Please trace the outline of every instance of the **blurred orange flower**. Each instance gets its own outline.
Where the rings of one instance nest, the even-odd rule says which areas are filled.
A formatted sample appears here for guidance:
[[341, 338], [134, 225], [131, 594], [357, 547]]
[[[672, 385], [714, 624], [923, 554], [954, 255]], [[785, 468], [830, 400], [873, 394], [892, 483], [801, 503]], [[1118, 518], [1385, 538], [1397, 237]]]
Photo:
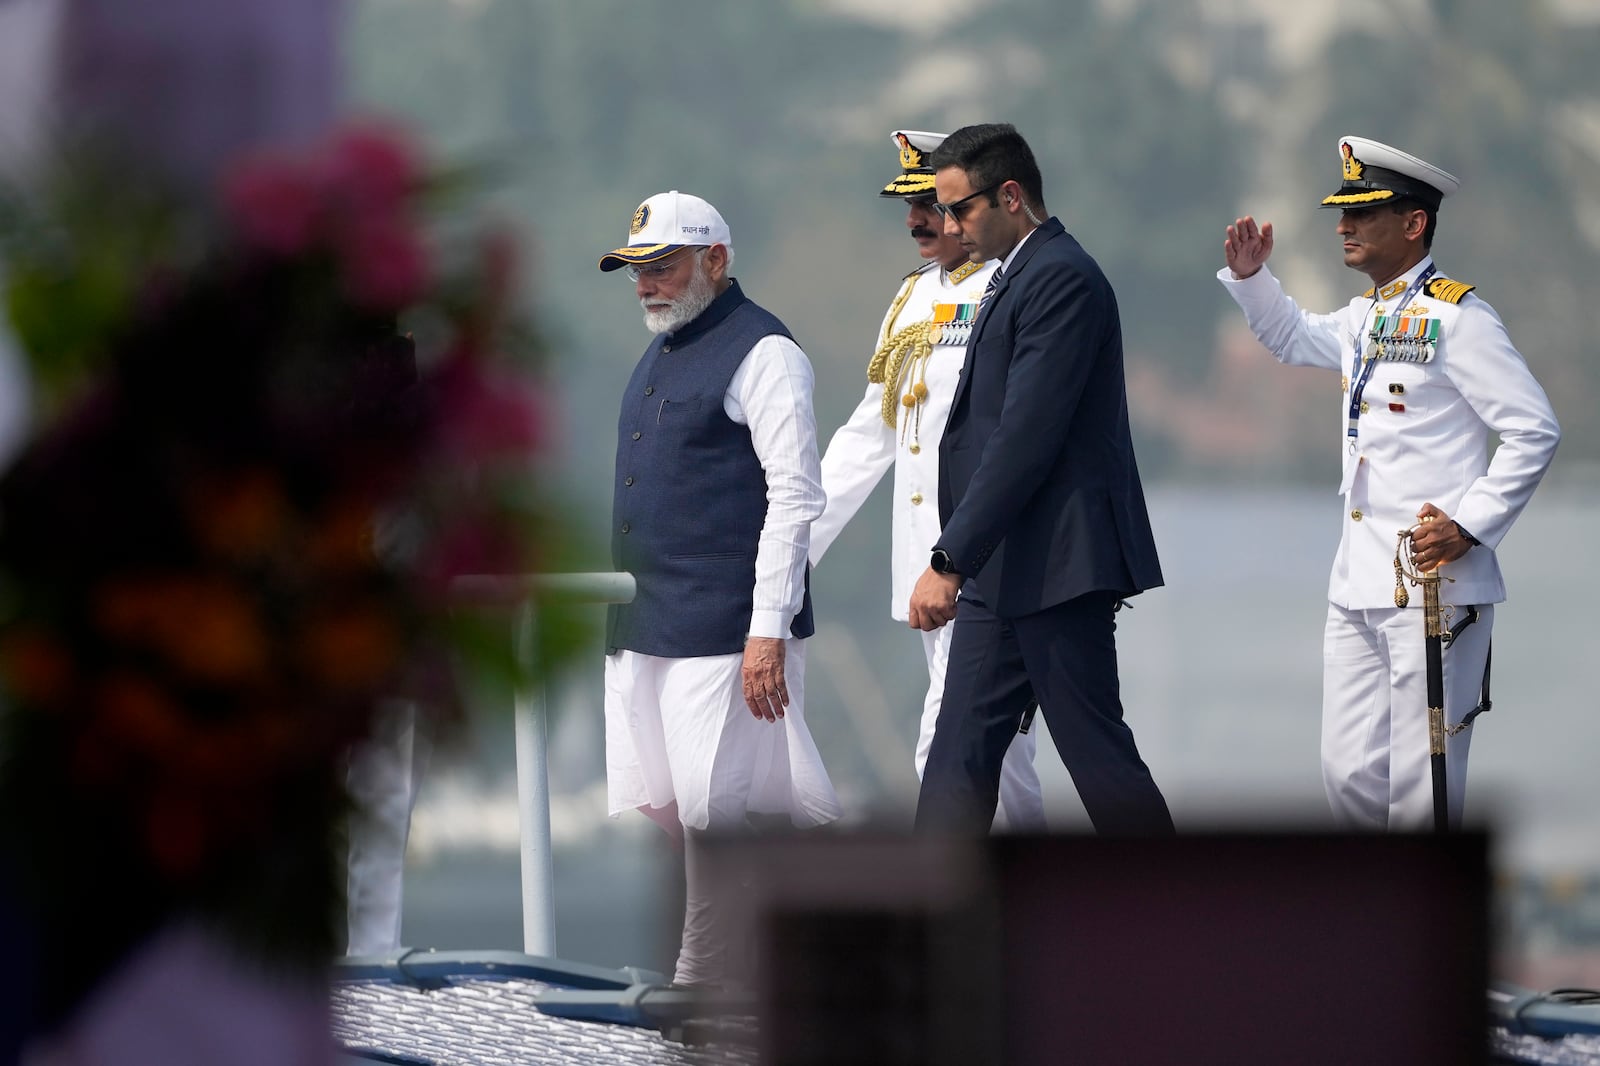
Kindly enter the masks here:
[[221, 576], [205, 574], [176, 574], [111, 579], [98, 591], [96, 617], [107, 635], [128, 645], [151, 651], [193, 681], [212, 684], [246, 684], [265, 676], [270, 660], [269, 641], [250, 593], [240, 585]]
[[312, 683], [334, 691], [372, 689], [393, 675], [399, 664], [401, 636], [392, 620], [371, 604], [355, 604], [318, 610], [304, 621], [299, 648], [302, 663]]
[[229, 477], [209, 477], [195, 485], [190, 498], [190, 522], [200, 546], [219, 557], [240, 560], [264, 558], [283, 548], [289, 531], [290, 511], [280, 479], [269, 469], [230, 472]]

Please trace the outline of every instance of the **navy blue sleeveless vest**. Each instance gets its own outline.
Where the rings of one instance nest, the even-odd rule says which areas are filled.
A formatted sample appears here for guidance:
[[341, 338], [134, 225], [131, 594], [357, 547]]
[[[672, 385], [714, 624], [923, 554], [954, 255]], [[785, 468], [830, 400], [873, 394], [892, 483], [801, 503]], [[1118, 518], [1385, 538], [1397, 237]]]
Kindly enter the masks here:
[[[611, 606], [607, 621], [607, 653], [625, 649], [674, 659], [741, 652], [752, 612], [757, 547], [767, 508], [765, 475], [752, 447], [749, 429], [729, 419], [722, 401], [734, 373], [759, 339], [772, 335], [793, 339], [781, 321], [746, 298], [735, 281], [699, 317], [677, 332], [657, 336], [640, 360], [623, 395], [619, 420], [612, 530], [614, 568], [634, 574], [638, 592], [632, 604]], [[808, 637], [814, 632], [809, 587], [790, 630], [794, 637]]]

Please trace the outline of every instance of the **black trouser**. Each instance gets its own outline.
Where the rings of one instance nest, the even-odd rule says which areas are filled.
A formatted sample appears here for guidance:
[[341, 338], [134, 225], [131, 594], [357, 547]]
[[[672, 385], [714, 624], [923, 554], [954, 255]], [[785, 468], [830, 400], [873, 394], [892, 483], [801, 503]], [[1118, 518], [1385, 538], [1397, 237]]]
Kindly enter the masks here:
[[962, 591], [949, 657], [943, 703], [924, 773], [916, 817], [917, 830], [987, 832], [996, 811], [1002, 760], [1028, 705], [1037, 700], [1057, 749], [1098, 832], [1161, 835], [1175, 832], [1167, 805], [1138, 752], [1133, 733], [1123, 719], [1116, 654], [1114, 613], [1119, 597], [1109, 592], [1092, 593], [1017, 619], [999, 617], [982, 602], [970, 581]]

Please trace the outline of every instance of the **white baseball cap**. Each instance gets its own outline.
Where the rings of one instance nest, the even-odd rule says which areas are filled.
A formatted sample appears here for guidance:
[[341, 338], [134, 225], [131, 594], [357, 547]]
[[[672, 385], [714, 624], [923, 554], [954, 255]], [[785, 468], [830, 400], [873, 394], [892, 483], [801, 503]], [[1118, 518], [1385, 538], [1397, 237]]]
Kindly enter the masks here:
[[599, 259], [600, 271], [609, 272], [624, 266], [651, 262], [669, 255], [683, 247], [699, 247], [720, 244], [732, 251], [731, 236], [728, 226], [718, 211], [704, 199], [674, 190], [652, 196], [639, 205], [633, 214], [627, 245], [607, 253]]

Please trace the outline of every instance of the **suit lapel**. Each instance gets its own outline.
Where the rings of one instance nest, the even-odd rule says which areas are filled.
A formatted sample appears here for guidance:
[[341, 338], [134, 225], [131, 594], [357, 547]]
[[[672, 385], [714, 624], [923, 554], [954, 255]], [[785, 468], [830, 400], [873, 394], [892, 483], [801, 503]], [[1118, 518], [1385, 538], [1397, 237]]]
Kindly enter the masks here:
[[952, 402], [952, 412], [963, 402], [971, 379], [971, 355], [984, 335], [993, 309], [999, 304], [1008, 289], [1034, 255], [1047, 241], [1064, 232], [1064, 227], [1053, 215], [1029, 237], [1009, 267], [1004, 271], [993, 295], [984, 304], [974, 324], [973, 332], [966, 347], [965, 361]]

